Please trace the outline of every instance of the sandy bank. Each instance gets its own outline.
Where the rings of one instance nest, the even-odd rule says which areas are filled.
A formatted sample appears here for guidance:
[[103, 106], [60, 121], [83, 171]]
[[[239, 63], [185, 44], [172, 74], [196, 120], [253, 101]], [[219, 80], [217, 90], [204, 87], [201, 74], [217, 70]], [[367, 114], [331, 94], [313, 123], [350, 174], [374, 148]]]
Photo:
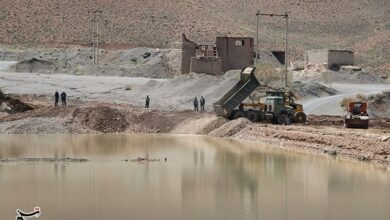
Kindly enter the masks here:
[[283, 126], [270, 124], [252, 123], [245, 119], [230, 121], [217, 117], [212, 113], [197, 113], [190, 111], [162, 111], [146, 109], [125, 104], [87, 102], [87, 103], [75, 106], [57, 107], [46, 106], [21, 113], [0, 117], [0, 134], [37, 134], [100, 133], [162, 133], [185, 134], [198, 134], [229, 138], [278, 144], [283, 148], [314, 152], [372, 162], [390, 167], [390, 119], [385, 118], [372, 120], [370, 129], [366, 130], [345, 129], [342, 125], [342, 118], [335, 116], [317, 116], [309, 115], [307, 125], [297, 125]]

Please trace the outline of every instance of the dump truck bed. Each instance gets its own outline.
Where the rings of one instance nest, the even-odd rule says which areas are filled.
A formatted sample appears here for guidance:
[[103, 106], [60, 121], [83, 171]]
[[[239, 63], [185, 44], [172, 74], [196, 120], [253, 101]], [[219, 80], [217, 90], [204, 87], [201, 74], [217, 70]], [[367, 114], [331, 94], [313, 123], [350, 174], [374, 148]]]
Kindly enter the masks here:
[[260, 86], [260, 84], [254, 75], [255, 68], [245, 68], [241, 73], [240, 77], [240, 81], [231, 89], [219, 100], [215, 103], [213, 105], [215, 113], [219, 116], [227, 117], [230, 113], [246, 99], [256, 88]]

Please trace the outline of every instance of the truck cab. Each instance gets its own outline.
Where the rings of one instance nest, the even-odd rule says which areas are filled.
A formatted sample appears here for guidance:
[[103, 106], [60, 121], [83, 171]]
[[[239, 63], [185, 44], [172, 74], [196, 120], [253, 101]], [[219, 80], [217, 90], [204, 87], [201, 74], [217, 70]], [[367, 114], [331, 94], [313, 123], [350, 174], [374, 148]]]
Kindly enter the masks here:
[[264, 103], [265, 105], [265, 117], [275, 123], [282, 124], [290, 124], [293, 122], [294, 108], [290, 106], [285, 105], [285, 101], [283, 96], [267, 96]]

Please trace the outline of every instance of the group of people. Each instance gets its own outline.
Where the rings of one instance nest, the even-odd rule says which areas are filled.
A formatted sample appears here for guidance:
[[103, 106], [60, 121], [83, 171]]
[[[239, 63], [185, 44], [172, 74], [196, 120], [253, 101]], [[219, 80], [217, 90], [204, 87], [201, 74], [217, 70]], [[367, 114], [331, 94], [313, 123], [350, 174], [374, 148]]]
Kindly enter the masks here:
[[[196, 112], [199, 112], [199, 103], [200, 105], [200, 110], [201, 112], [205, 111], [205, 103], [206, 101], [204, 97], [202, 95], [198, 102], [198, 100], [196, 96], [193, 102], [194, 108], [195, 113]], [[150, 99], [149, 95], [147, 95], [145, 101], [145, 108], [149, 108], [150, 103]]]
[[58, 90], [57, 90], [54, 95], [55, 101], [55, 107], [57, 107], [59, 102], [59, 98], [61, 97], [61, 101], [63, 106], [66, 106], [67, 104], [66, 100], [67, 96], [65, 92], [62, 92], [61, 95], [59, 94]]
[[196, 96], [193, 102], [194, 107], [194, 111], [196, 112], [199, 112], [199, 104], [200, 104], [201, 109], [200, 110], [201, 112], [205, 111], [205, 99], [202, 95], [200, 99], [199, 98], [199, 103], [198, 100]]

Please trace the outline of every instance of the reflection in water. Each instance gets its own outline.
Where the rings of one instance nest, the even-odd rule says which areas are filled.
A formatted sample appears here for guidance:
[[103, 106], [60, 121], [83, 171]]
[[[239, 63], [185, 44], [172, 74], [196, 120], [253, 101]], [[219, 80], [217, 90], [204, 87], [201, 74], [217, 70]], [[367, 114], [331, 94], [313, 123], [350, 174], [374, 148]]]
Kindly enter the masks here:
[[[0, 203], [0, 210], [3, 219], [15, 219], [15, 209], [29, 210], [36, 206], [42, 207], [42, 219], [211, 219], [390, 219], [390, 211], [387, 207], [390, 201], [390, 174], [358, 163], [350, 163], [314, 156], [283, 152], [270, 147], [206, 137], [192, 136], [130, 135], [95, 135], [61, 136], [55, 135], [43, 136], [0, 136], [0, 154], [2, 158], [31, 157], [73, 157], [90, 159], [85, 163], [0, 163], [0, 194], [3, 199]], [[124, 159], [132, 159], [139, 157], [160, 158], [160, 162], [138, 163], [125, 162]]]

